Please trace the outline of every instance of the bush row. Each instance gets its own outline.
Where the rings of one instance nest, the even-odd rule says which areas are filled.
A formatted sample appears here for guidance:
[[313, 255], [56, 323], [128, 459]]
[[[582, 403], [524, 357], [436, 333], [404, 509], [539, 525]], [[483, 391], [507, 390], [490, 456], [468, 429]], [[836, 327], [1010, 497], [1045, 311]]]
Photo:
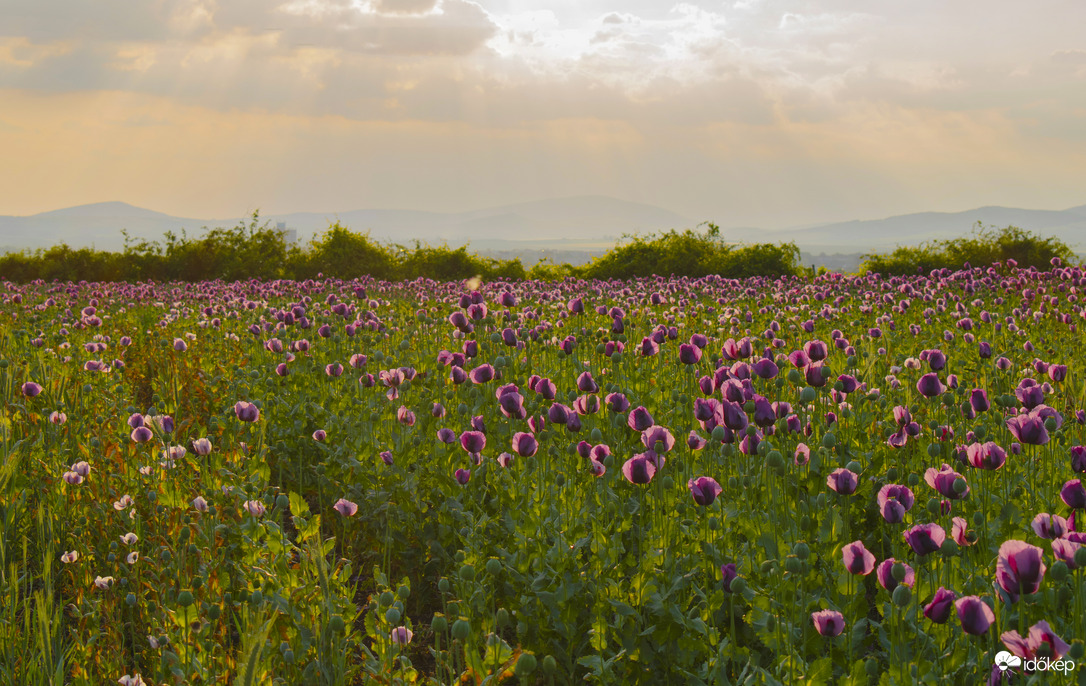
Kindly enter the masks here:
[[[282, 233], [263, 224], [256, 215], [232, 228], [211, 228], [199, 237], [166, 232], [163, 241], [133, 240], [126, 234], [122, 253], [62, 245], [0, 256], [0, 278], [11, 281], [182, 281], [268, 279], [352, 278], [367, 275], [384, 280], [494, 278], [554, 280], [567, 277], [595, 279], [624, 279], [653, 275], [698, 277], [715, 273], [727, 278], [799, 275], [805, 271], [794, 243], [731, 244], [725, 241], [718, 226], [709, 223], [706, 230], [673, 230], [646, 236], [627, 236], [614, 248], [582, 267], [542, 261], [528, 269], [517, 259], [500, 260], [471, 253], [466, 247], [430, 246], [417, 241], [411, 246], [373, 241], [368, 234], [352, 231], [337, 222], [305, 244], [287, 244]], [[888, 255], [867, 254], [861, 270], [889, 274], [906, 274], [1013, 260], [1021, 266], [1047, 268], [1053, 258], [1075, 259], [1069, 247], [1055, 238], [1042, 238], [1016, 227], [978, 228], [970, 237], [929, 242], [915, 247], [900, 247]]]

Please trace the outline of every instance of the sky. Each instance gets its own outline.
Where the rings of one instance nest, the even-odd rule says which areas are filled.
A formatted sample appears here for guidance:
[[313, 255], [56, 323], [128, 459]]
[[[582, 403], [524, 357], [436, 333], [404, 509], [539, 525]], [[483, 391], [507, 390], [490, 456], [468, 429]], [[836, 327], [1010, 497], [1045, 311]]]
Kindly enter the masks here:
[[748, 0], [673, 2], [653, 0], [3, 0], [0, 14], [0, 214], [23, 215], [86, 203], [117, 200], [179, 216], [216, 218], [301, 211], [338, 212], [367, 207], [458, 211], [560, 196], [601, 195], [658, 205], [699, 222], [775, 228], [924, 211], [957, 211], [985, 205], [1063, 209], [1086, 202], [1086, 3], [1079, 0], [911, 0]]

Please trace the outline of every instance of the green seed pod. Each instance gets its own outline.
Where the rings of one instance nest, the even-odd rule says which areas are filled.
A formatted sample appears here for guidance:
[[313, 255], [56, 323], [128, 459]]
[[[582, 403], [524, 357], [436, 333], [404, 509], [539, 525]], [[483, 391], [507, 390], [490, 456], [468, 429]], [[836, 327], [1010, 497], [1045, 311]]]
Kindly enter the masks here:
[[1074, 559], [1076, 568], [1086, 567], [1086, 546], [1080, 548], [1075, 552]]
[[906, 569], [904, 564], [900, 562], [896, 562], [891, 568], [891, 575], [895, 581], [899, 583], [903, 582], [906, 576]]
[[775, 569], [775, 565], [774, 561], [770, 560], [765, 560], [761, 565], [760, 570], [763, 575], [768, 575], [772, 573]]
[[908, 475], [907, 480], [908, 485], [914, 487], [919, 484], [920, 478], [918, 474], [913, 472]]
[[470, 623], [464, 619], [457, 619], [452, 626], [452, 634], [453, 638], [462, 642], [467, 640], [470, 635], [471, 631]]
[[560, 488], [564, 486], [566, 481], [564, 474], [558, 473], [555, 477], [555, 484]]
[[261, 590], [257, 590], [252, 593], [250, 600], [250, 604], [253, 606], [257, 606], [263, 603], [263, 594]]
[[277, 496], [275, 503], [275, 507], [281, 510], [283, 510], [289, 507], [289, 499], [287, 495], [282, 493]]
[[128, 593], [126, 596], [125, 601], [128, 606], [135, 606], [137, 602], [137, 599], [134, 593]]
[[807, 560], [810, 554], [809, 545], [802, 541], [797, 542], [793, 548], [793, 554], [801, 560]]
[[777, 621], [776, 616], [771, 614], [767, 616], [765, 624], [766, 624], [766, 630], [771, 632], [775, 630]]
[[717, 426], [713, 428], [712, 435], [713, 440], [718, 441], [723, 441], [726, 435], [725, 431], [725, 427], [721, 426]]
[[396, 594], [399, 599], [404, 600], [408, 599], [410, 597], [411, 593], [409, 586], [405, 585], [401, 585], [397, 590]]
[[498, 627], [503, 628], [510, 625], [511, 619], [509, 612], [504, 608], [499, 608], [496, 614], [495, 620]]
[[981, 527], [985, 522], [984, 515], [979, 511], [974, 513], [972, 518], [974, 526]]
[[766, 459], [767, 466], [773, 469], [778, 469], [784, 465], [783, 455], [778, 450], [773, 450], [767, 454]]
[[798, 574], [802, 568], [802, 563], [800, 559], [794, 555], [790, 555], [786, 557], [784, 566], [786, 571], [791, 574]]
[[796, 369], [792, 369], [788, 372], [787, 377], [788, 381], [792, 383], [793, 385], [797, 385], [802, 382], [803, 378], [799, 371]]
[[862, 471], [862, 467], [859, 462], [853, 460], [846, 464], [846, 469], [855, 473], [858, 473]]
[[896, 587], [892, 595], [893, 602], [899, 607], [904, 607], [911, 602], [912, 594], [910, 587], [903, 584]]
[[400, 610], [395, 607], [391, 607], [386, 611], [385, 615], [385, 619], [388, 623], [392, 625], [396, 625], [399, 623], [402, 616]]
[[802, 389], [800, 396], [801, 401], [808, 403], [813, 402], [817, 395], [815, 389], [809, 386], [807, 386]]
[[489, 575], [494, 576], [498, 575], [502, 571], [502, 566], [501, 561], [495, 558], [492, 558], [487, 561], [485, 566], [486, 570]]
[[330, 620], [329, 625], [332, 630], [337, 633], [342, 632], [345, 627], [345, 623], [342, 617], [338, 615], [334, 615]]
[[941, 455], [941, 445], [937, 443], [930, 443], [927, 447], [927, 452], [930, 457], [936, 458]]
[[434, 634], [440, 634], [445, 632], [448, 628], [448, 623], [447, 618], [443, 615], [437, 612], [432, 619], [431, 624], [431, 628]]
[[879, 666], [877, 660], [873, 658], [868, 658], [865, 662], [865, 671], [868, 676], [872, 678], [878, 676], [879, 670]]
[[603, 438], [602, 432], [599, 427], [594, 427], [590, 433], [590, 438], [593, 443], [597, 443], [601, 442]]
[[283, 658], [284, 662], [288, 664], [292, 664], [295, 659], [295, 655], [293, 651], [288, 649], [283, 654]]
[[438, 588], [441, 593], [448, 593], [450, 589], [450, 583], [448, 579], [443, 577], [439, 580], [438, 584]]
[[557, 669], [556, 659], [551, 655], [547, 655], [543, 661], [543, 672], [546, 676], [550, 677], [554, 675]]
[[393, 602], [395, 598], [393, 592], [386, 590], [380, 594], [378, 601], [380, 607], [385, 608], [389, 607]]
[[187, 607], [193, 604], [194, 600], [193, 594], [187, 590], [183, 590], [178, 594], [177, 599], [177, 603], [182, 607]]
[[212, 604], [208, 609], [208, 615], [211, 620], [216, 620], [220, 617], [221, 613], [221, 607], [217, 604]]
[[519, 677], [525, 677], [530, 675], [537, 669], [537, 659], [532, 653], [522, 653], [517, 662], [515, 668], [515, 675]]
[[941, 506], [940, 501], [936, 498], [933, 497], [928, 500], [926, 504], [926, 508], [931, 515], [936, 515], [940, 512]]
[[886, 477], [889, 482], [893, 482], [897, 480], [899, 473], [896, 467], [890, 467], [886, 473]]
[[968, 485], [964, 478], [958, 477], [952, 483], [952, 489], [955, 493], [960, 495], [964, 493], [968, 489]]
[[1086, 653], [1086, 648], [1082, 639], [1074, 639], [1071, 643], [1070, 648], [1067, 654], [1069, 657], [1077, 661], [1082, 659]]
[[471, 565], [463, 565], [459, 571], [459, 575], [462, 580], [466, 581], [470, 581], [474, 580], [475, 576], [475, 568]]
[[748, 585], [746, 580], [742, 577], [737, 577], [731, 581], [731, 587], [732, 593], [740, 595], [746, 590]]

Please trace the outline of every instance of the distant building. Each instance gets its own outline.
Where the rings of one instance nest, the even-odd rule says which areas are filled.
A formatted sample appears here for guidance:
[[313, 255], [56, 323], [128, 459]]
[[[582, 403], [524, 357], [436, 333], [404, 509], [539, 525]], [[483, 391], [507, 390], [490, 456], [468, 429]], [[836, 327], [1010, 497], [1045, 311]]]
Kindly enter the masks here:
[[294, 229], [288, 229], [286, 223], [287, 222], [276, 222], [276, 229], [283, 237], [285, 243], [289, 245], [294, 243], [297, 239], [297, 231]]

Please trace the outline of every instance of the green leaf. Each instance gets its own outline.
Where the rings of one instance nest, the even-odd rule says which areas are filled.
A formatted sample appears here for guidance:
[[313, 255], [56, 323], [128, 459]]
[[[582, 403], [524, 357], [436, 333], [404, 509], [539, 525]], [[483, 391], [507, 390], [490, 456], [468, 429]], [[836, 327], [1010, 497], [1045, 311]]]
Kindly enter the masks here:
[[306, 517], [309, 515], [310, 511], [308, 504], [301, 495], [290, 491], [289, 496], [289, 504], [292, 515], [300, 517]]

